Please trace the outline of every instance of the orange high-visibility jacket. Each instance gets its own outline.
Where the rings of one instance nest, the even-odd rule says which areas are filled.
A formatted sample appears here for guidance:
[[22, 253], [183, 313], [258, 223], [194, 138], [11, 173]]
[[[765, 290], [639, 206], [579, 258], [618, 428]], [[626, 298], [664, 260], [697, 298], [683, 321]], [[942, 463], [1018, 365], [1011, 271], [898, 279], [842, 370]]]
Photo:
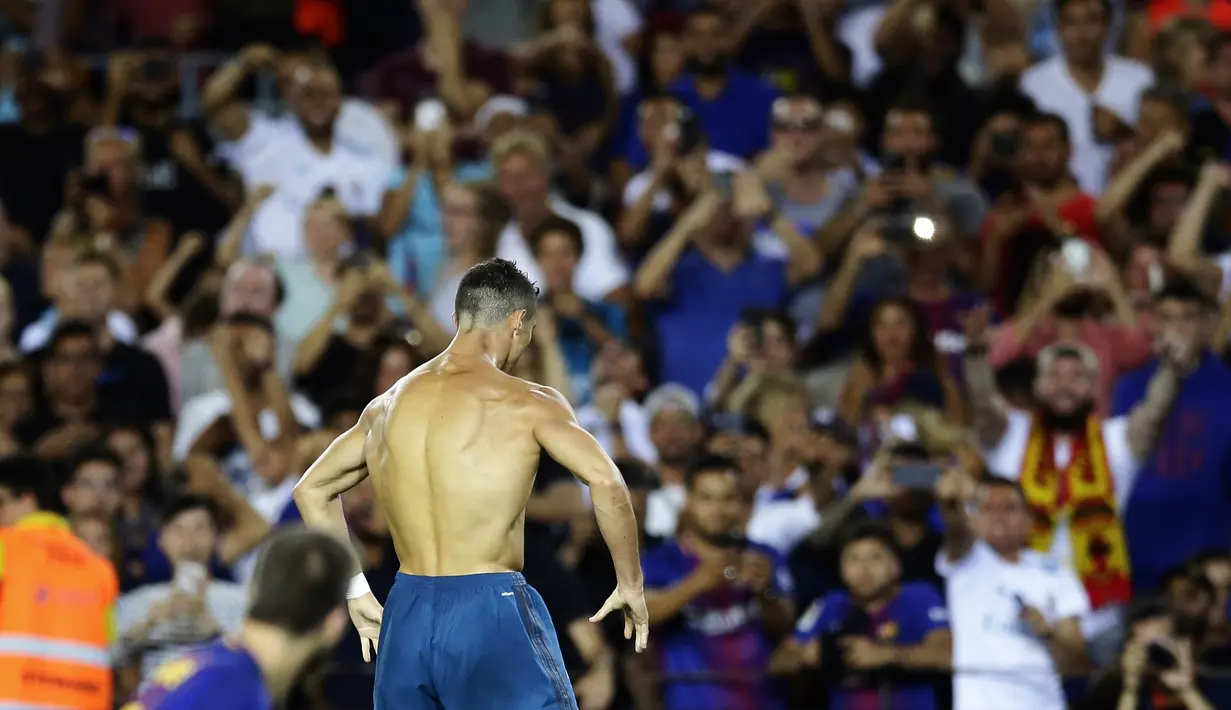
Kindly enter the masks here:
[[0, 529], [0, 708], [70, 708], [74, 710], [109, 710], [112, 706], [113, 689], [109, 648], [113, 630], [113, 610], [119, 587], [113, 566], [75, 537], [62, 517], [41, 513], [25, 518], [16, 526]]

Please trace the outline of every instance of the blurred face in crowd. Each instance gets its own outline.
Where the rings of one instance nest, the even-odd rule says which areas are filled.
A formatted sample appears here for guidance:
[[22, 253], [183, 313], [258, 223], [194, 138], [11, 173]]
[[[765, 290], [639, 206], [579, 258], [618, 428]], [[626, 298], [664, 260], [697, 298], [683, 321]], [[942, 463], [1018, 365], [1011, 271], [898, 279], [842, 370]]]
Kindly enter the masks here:
[[12, 527], [25, 517], [38, 511], [38, 504], [35, 496], [31, 493], [18, 496], [8, 487], [0, 486], [0, 527]]
[[900, 574], [900, 564], [894, 553], [880, 540], [872, 538], [866, 538], [848, 543], [842, 550], [840, 557], [840, 573], [843, 581], [857, 600], [865, 602], [879, 600], [897, 584]]
[[251, 323], [235, 323], [228, 326], [233, 334], [232, 356], [240, 372], [249, 386], [256, 386], [259, 382], [259, 377], [265, 367], [269, 366], [272, 361], [274, 348], [273, 335], [267, 327]]
[[151, 462], [151, 453], [144, 438], [135, 430], [122, 428], [113, 430], [107, 437], [107, 445], [119, 458], [122, 463], [119, 482], [119, 490], [126, 495], [138, 495], [149, 478]]
[[872, 342], [882, 362], [892, 365], [900, 366], [909, 360], [911, 345], [916, 335], [917, 326], [911, 313], [899, 304], [890, 302], [876, 309], [872, 317]]
[[1057, 18], [1060, 43], [1066, 59], [1078, 65], [1091, 66], [1102, 56], [1104, 42], [1107, 36], [1108, 23], [1109, 19], [1103, 3], [1098, 0], [1071, 0], [1059, 10]]
[[710, 536], [731, 533], [737, 529], [742, 511], [742, 500], [736, 472], [732, 471], [716, 470], [699, 473], [694, 479], [688, 493], [685, 512], [696, 532], [703, 536]]
[[97, 345], [93, 337], [83, 335], [63, 338], [55, 344], [43, 368], [44, 383], [49, 395], [54, 399], [77, 402], [82, 401], [93, 393], [96, 381], [101, 371], [101, 361]]
[[400, 379], [410, 372], [416, 365], [415, 359], [409, 346], [396, 345], [387, 348], [381, 355], [375, 385], [376, 393], [381, 393], [387, 391]]
[[66, 299], [63, 310], [66, 316], [97, 324], [103, 322], [114, 301], [115, 293], [115, 282], [110, 269], [104, 264], [94, 260], [73, 265], [67, 273]]
[[1228, 600], [1231, 595], [1231, 558], [1221, 556], [1207, 560], [1203, 566], [1203, 570], [1207, 578], [1215, 589], [1216, 596], [1213, 606], [1213, 611], [1219, 619], [1225, 618]]
[[325, 67], [315, 67], [306, 82], [296, 92], [295, 103], [297, 115], [306, 132], [312, 136], [326, 136], [332, 133], [333, 124], [341, 105], [342, 95], [339, 77], [332, 69]]
[[685, 24], [685, 44], [688, 57], [687, 68], [694, 74], [704, 77], [721, 77], [727, 72], [727, 58], [725, 54], [726, 32], [723, 19], [718, 14], [709, 12], [698, 12], [689, 16]]
[[483, 221], [480, 215], [478, 194], [471, 188], [455, 184], [450, 184], [443, 189], [442, 200], [443, 224], [447, 249], [453, 254], [475, 254], [480, 251], [483, 226]]
[[74, 534], [86, 544], [93, 552], [107, 559], [111, 559], [114, 553], [114, 542], [111, 528], [108, 524], [107, 519], [97, 515], [80, 515], [71, 517], [71, 524]]
[[1177, 223], [1190, 194], [1189, 186], [1182, 181], [1156, 183], [1150, 191], [1149, 211], [1147, 228], [1151, 234], [1162, 236], [1168, 235]]
[[[1166, 586], [1164, 592], [1174, 611], [1176, 630], [1184, 635], [1195, 635], [1206, 629], [1214, 603], [1214, 597], [1207, 586], [1186, 575], [1174, 578]], [[1202, 574], [1198, 571], [1194, 574]]]
[[1192, 346], [1198, 346], [1204, 341], [1208, 327], [1206, 315], [1199, 303], [1172, 298], [1165, 298], [1158, 303], [1155, 308], [1157, 332]]
[[750, 487], [754, 491], [766, 478], [765, 465], [769, 442], [761, 436], [730, 430], [725, 430], [717, 433], [707, 441], [705, 447], [706, 453], [729, 458], [735, 461], [739, 467], [740, 479], [743, 484]]
[[660, 454], [660, 459], [665, 465], [683, 466], [694, 459], [701, 443], [702, 433], [701, 426], [695, 415], [680, 407], [666, 406], [651, 419], [650, 432], [651, 441]]
[[1019, 167], [1023, 180], [1039, 185], [1046, 189], [1055, 188], [1068, 173], [1069, 147], [1060, 126], [1052, 122], [1041, 122], [1025, 125], [1021, 132], [1019, 155]]
[[1021, 493], [1011, 486], [1005, 485], [980, 485], [975, 499], [976, 510], [971, 519], [972, 529], [975, 533], [997, 552], [1003, 554], [1014, 554], [1020, 551], [1026, 544], [1029, 532], [1029, 517], [1026, 505]]
[[505, 156], [497, 167], [498, 188], [505, 199], [509, 201], [514, 215], [524, 215], [537, 214], [545, 209], [550, 189], [550, 181], [546, 166], [536, 154], [527, 150], [516, 150]]
[[936, 140], [931, 118], [927, 113], [921, 111], [893, 109], [887, 113], [882, 136], [882, 149], [884, 153], [900, 155], [906, 158], [908, 164], [916, 165], [932, 153], [935, 148]]
[[337, 258], [343, 245], [350, 241], [350, 230], [344, 216], [337, 207], [327, 203], [319, 203], [309, 208], [305, 219], [304, 230], [305, 244], [310, 255], [315, 259], [329, 261]]
[[572, 289], [573, 277], [581, 256], [576, 243], [570, 235], [558, 232], [544, 234], [536, 246], [535, 258], [544, 275], [546, 293], [569, 293]]
[[793, 365], [795, 356], [794, 343], [787, 327], [780, 321], [773, 318], [768, 318], [763, 321], [761, 328], [762, 347], [761, 356], [765, 359], [769, 369], [783, 371], [791, 369]]
[[757, 411], [762, 425], [769, 433], [772, 446], [781, 450], [799, 451], [805, 444], [810, 432], [806, 399], [799, 393], [793, 391], [773, 393], [765, 396]]
[[207, 565], [217, 542], [217, 530], [210, 512], [204, 508], [191, 508], [182, 511], [164, 524], [159, 534], [159, 546], [174, 566], [187, 561]]
[[1092, 409], [1095, 390], [1095, 376], [1079, 357], [1065, 355], [1056, 357], [1049, 363], [1042, 365], [1035, 381], [1035, 395], [1044, 411], [1045, 416], [1053, 420], [1051, 424], [1070, 430], [1084, 425], [1086, 417]]
[[1148, 297], [1150, 292], [1150, 268], [1162, 265], [1162, 256], [1160, 251], [1157, 247], [1147, 244], [1137, 244], [1131, 250], [1128, 263], [1125, 269], [1124, 278], [1125, 284], [1130, 296], [1142, 298]]
[[813, 99], [800, 97], [788, 98], [783, 97], [774, 102], [772, 112], [771, 144], [773, 149], [781, 150], [795, 158], [797, 167], [814, 164], [819, 156], [823, 131], [823, 117], [820, 104]]
[[135, 75], [131, 80], [131, 98], [139, 109], [164, 112], [173, 111], [177, 108], [180, 98], [178, 69], [173, 55], [169, 49], [159, 48], [149, 48], [139, 53]]
[[675, 81], [684, 69], [686, 55], [683, 41], [679, 34], [672, 32], [659, 31], [652, 35], [650, 54], [650, 69], [654, 82], [661, 87], [665, 87]]
[[220, 315], [226, 317], [239, 313], [250, 313], [265, 318], [271, 318], [276, 310], [277, 292], [277, 281], [273, 270], [265, 264], [241, 261], [229, 269], [220, 291]]
[[604, 384], [610, 382], [618, 383], [631, 396], [636, 397], [645, 392], [649, 384], [643, 368], [640, 354], [634, 349], [618, 341], [613, 340], [604, 345], [592, 362], [592, 375], [596, 384]]
[[31, 381], [25, 370], [14, 369], [0, 376], [0, 427], [9, 430], [19, 421], [30, 412], [32, 405]]
[[90, 460], [80, 463], [63, 492], [65, 506], [71, 514], [94, 514], [103, 516], [109, 519], [116, 514], [119, 503], [119, 492], [118, 483], [120, 472], [113, 463], [101, 460]]
[[43, 291], [43, 295], [54, 301], [60, 302], [65, 296], [67, 291], [67, 276], [74, 254], [73, 249], [65, 244], [52, 242], [43, 247], [41, 257], [40, 281]]

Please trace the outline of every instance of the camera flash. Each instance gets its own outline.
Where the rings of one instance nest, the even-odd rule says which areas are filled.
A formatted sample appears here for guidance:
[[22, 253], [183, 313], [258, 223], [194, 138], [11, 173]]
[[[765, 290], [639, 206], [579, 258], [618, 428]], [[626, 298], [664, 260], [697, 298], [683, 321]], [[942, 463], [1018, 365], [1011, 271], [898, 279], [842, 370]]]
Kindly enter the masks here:
[[933, 221], [926, 217], [915, 217], [913, 224], [913, 232], [916, 238], [925, 241], [931, 241], [935, 233], [935, 225]]

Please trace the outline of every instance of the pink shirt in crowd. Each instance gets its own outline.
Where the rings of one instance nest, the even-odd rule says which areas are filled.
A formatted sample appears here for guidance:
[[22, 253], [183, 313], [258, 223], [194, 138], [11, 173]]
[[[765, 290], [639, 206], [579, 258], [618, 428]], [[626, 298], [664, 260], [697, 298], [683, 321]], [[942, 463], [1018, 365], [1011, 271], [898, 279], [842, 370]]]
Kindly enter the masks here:
[[[1143, 322], [1131, 327], [1115, 324], [1107, 324], [1091, 319], [1084, 319], [1080, 324], [1077, 340], [1096, 354], [1099, 364], [1096, 413], [1106, 416], [1110, 406], [1115, 382], [1124, 373], [1142, 365], [1153, 356], [1153, 339], [1149, 328]], [[1009, 320], [993, 339], [989, 358], [994, 368], [1021, 357], [1035, 358], [1041, 351], [1059, 340], [1057, 327], [1052, 317], [1044, 317], [1024, 341], [1018, 340], [1015, 321]]]

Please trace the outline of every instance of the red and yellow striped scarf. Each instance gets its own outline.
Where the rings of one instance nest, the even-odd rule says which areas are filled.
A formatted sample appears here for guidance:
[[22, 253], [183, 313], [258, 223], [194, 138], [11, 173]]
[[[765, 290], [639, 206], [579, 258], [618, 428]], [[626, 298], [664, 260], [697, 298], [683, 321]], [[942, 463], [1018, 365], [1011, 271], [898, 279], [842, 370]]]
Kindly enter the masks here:
[[1072, 548], [1073, 565], [1089, 596], [1092, 608], [1098, 609], [1108, 605], [1126, 603], [1131, 599], [1131, 575], [1123, 528], [1118, 514], [1113, 480], [1107, 460], [1099, 417], [1089, 416], [1083, 435], [1074, 436], [1070, 463], [1062, 470], [1055, 464], [1055, 434], [1042, 425], [1036, 415], [1031, 431], [1020, 479], [1032, 517], [1031, 547], [1041, 552], [1051, 552], [1056, 525], [1067, 521]]

